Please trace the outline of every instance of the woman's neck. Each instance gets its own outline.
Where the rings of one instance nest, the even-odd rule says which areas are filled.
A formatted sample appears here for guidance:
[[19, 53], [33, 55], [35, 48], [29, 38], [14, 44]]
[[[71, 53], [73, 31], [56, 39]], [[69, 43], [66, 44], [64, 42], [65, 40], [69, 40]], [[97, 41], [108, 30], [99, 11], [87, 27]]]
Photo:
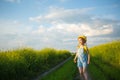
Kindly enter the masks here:
[[83, 46], [85, 45], [80, 43], [80, 44], [78, 45]]
[[83, 44], [79, 44], [79, 48], [83, 48], [85, 46]]

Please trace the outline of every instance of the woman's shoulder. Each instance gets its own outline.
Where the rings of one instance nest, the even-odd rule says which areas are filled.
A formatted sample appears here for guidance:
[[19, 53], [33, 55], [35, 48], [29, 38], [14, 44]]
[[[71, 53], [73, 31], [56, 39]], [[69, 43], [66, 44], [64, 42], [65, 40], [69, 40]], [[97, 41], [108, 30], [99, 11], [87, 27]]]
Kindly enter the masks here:
[[87, 49], [89, 48], [85, 45], [82, 47]]
[[88, 47], [86, 46], [87, 45], [83, 46], [84, 50], [87, 52], [88, 51]]

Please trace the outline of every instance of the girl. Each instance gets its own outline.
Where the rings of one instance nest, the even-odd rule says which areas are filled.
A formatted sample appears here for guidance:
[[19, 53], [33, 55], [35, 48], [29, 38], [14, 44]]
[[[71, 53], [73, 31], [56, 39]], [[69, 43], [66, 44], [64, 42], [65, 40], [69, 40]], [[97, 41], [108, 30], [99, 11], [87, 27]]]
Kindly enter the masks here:
[[88, 49], [86, 45], [85, 46], [86, 40], [87, 42], [86, 36], [82, 35], [84, 36], [79, 36], [78, 39], [79, 44], [78, 44], [77, 48], [77, 52], [75, 56], [74, 61], [76, 64], [76, 58], [77, 60], [77, 67], [78, 67], [81, 78], [85, 78], [83, 79], [88, 80], [87, 69], [87, 64], [91, 63], [90, 62], [90, 57]]

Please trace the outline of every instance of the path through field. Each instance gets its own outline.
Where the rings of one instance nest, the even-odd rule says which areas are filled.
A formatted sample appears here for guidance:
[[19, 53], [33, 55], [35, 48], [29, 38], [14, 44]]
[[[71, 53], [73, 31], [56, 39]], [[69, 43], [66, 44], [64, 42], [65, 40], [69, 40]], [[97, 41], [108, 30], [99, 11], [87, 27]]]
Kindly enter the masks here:
[[[81, 74], [77, 73], [75, 78], [73, 79], [76, 80], [83, 80], [80, 76], [80, 75]], [[89, 72], [88, 73], [88, 80], [92, 80]]]
[[[75, 78], [74, 80], [84, 80], [80, 77], [79, 73]], [[88, 76], [88, 80], [92, 80], [89, 74]]]
[[[74, 75], [74, 77], [70, 79], [71, 78], [67, 78], [66, 79], [67, 75], [65, 76], [61, 76], [61, 79], [55, 78], [56, 79], [53, 78], [49, 80], [55, 79], [53, 80], [59, 80], [63, 79], [67, 80], [71, 79], [69, 80], [84, 80], [82, 79], [81, 78], [77, 69], [77, 67], [75, 63], [74, 65], [73, 59], [71, 57], [67, 59], [60, 64], [53, 68], [47, 72], [43, 73], [45, 74], [40, 75], [35, 79], [32, 80], [41, 80], [43, 76], [44, 77], [48, 75], [46, 74], [53, 73], [52, 77], [53, 77], [57, 76], [55, 75], [60, 76], [59, 73], [54, 74], [53, 72], [56, 71], [54, 70], [59, 70], [63, 68], [64, 70], [65, 67], [61, 66], [63, 67], [61, 67], [59, 66], [69, 64], [69, 66], [66, 66], [67, 68], [66, 69], [70, 70], [67, 72], [70, 73], [71, 73], [71, 70], [75, 73], [71, 75], [68, 76], [73, 76]], [[92, 80], [89, 72], [88, 73], [88, 79], [91, 80]], [[73, 69], [69, 69], [70, 67], [71, 65], [72, 67], [71, 68]], [[66, 73], [62, 73], [60, 74], [64, 74]], [[47, 80], [49, 79], [45, 79], [43, 80]], [[69, 63], [66, 63], [67, 62]], [[58, 68], [59, 68], [60, 69], [58, 69]]]
[[39, 80], [43, 77], [47, 75], [57, 69], [64, 64], [73, 57], [69, 57], [69, 58], [59, 64], [48, 71], [44, 73], [43, 74], [38, 76], [37, 78], [33, 79], [34, 80]]

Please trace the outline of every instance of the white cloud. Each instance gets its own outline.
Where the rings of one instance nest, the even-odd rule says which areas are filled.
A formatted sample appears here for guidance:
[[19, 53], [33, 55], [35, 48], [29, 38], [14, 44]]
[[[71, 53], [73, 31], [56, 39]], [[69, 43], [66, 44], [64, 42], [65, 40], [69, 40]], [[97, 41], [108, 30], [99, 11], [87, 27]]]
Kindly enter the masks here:
[[3, 48], [5, 49], [19, 47], [27, 44], [25, 43], [28, 41], [26, 35], [26, 34], [30, 34], [32, 29], [32, 27], [27, 25], [25, 25], [22, 23], [18, 21], [14, 20], [13, 21], [9, 20], [0, 20], [0, 49]]
[[[47, 22], [48, 23], [52, 23], [56, 22], [54, 23], [67, 22], [71, 22], [75, 20], [75, 18], [77, 22], [78, 20], [78, 18], [82, 17], [80, 18], [87, 17], [85, 14], [89, 11], [93, 10], [95, 8], [90, 8], [76, 9], [68, 9], [60, 8], [52, 7], [51, 5], [49, 12], [45, 15], [41, 16], [41, 15], [36, 17], [32, 17], [28, 18], [32, 21], [35, 21], [41, 23]], [[82, 19], [79, 19], [79, 21], [80, 20]]]
[[[108, 15], [107, 17], [103, 17], [91, 15], [87, 14], [88, 11], [91, 11], [95, 9], [96, 8], [92, 8], [76, 9], [70, 9], [58, 8], [50, 7], [50, 9], [48, 13], [46, 14], [35, 17], [32, 17], [31, 16], [30, 21], [36, 22], [41, 26], [38, 29], [33, 31], [34, 35], [38, 35], [44, 36], [43, 42], [44, 44], [44, 40], [49, 44], [54, 47], [61, 48], [68, 48], [72, 50], [74, 50], [76, 45], [77, 45], [77, 36], [80, 35], [87, 35], [88, 38], [90, 38], [88, 42], [89, 42], [88, 45], [96, 45], [100, 43], [109, 41], [113, 40], [112, 37], [108, 36], [107, 35], [110, 35], [116, 31], [114, 27], [117, 25], [115, 24], [119, 24], [119, 21], [114, 20], [113, 17], [115, 16]], [[98, 36], [98, 39], [100, 40], [97, 41], [98, 40], [93, 37]], [[43, 25], [45, 24], [49, 24], [49, 27]], [[105, 36], [105, 35], [107, 36], [101, 39], [101, 36]], [[91, 39], [95, 39], [92, 43]], [[45, 38], [45, 37], [47, 37], [47, 41]], [[58, 46], [55, 45], [57, 44]], [[42, 34], [44, 35], [41, 35]]]
[[16, 34], [27, 33], [31, 31], [31, 26], [28, 26], [27, 24], [27, 26], [20, 22], [16, 20], [0, 20], [0, 33], [3, 34]]
[[40, 26], [39, 25], [38, 30], [32, 31], [32, 34], [38, 34], [45, 33], [46, 32], [46, 28], [44, 26]]
[[[112, 33], [113, 29], [112, 30], [112, 25], [103, 25], [102, 27], [94, 29], [94, 27], [93, 29], [90, 25], [83, 23], [85, 24], [79, 24], [81, 23], [77, 24], [73, 24], [61, 23], [59, 24], [55, 24], [50, 27], [45, 27], [41, 26], [36, 30], [32, 32], [38, 34], [39, 34], [43, 33], [41, 34], [46, 34], [47, 31], [48, 34], [60, 34], [66, 36], [70, 36], [71, 32], [73, 34], [80, 35], [85, 34], [83, 35], [91, 36], [95, 36], [108, 34]], [[57, 36], [59, 35], [55, 35]]]
[[100, 16], [95, 16], [90, 19], [94, 20], [101, 19], [112, 20], [116, 20], [116, 16], [111, 14], [106, 14], [108, 15], [102, 15], [102, 17]]
[[[84, 23], [76, 23], [78, 24], [70, 23], [55, 23], [48, 27], [44, 26], [45, 25], [41, 25], [36, 29], [31, 28], [33, 27], [25, 27], [27, 26], [23, 24], [18, 21], [7, 22], [6, 20], [6, 22], [0, 25], [0, 30], [4, 32], [4, 34], [1, 34], [0, 41], [0, 48], [11, 48], [23, 46], [29, 46], [35, 48], [40, 49], [44, 47], [52, 47], [60, 49], [67, 49], [73, 51], [75, 50], [75, 46], [77, 45], [77, 36], [80, 35], [84, 34], [88, 36], [88, 37], [93, 39], [94, 36], [106, 35], [111, 33], [113, 29], [112, 30], [113, 25], [103, 25], [100, 27], [93, 28], [90, 24]], [[3, 30], [2, 30], [4, 26], [6, 26], [7, 27]], [[95, 43], [91, 44], [87, 43], [90, 45], [92, 45]], [[105, 39], [107, 43], [107, 41], [109, 40]], [[91, 41], [88, 42], [92, 43]], [[98, 45], [100, 43], [99, 41]], [[11, 32], [13, 33], [10, 33]], [[104, 42], [104, 39], [103, 40]], [[7, 44], [4, 44], [5, 43]]]
[[[27, 24], [18, 22], [20, 21], [0, 21], [0, 37], [0, 48], [4, 47], [14, 47], [22, 45], [29, 46], [33, 47], [34, 48], [40, 49], [44, 47], [52, 47], [60, 49], [68, 49], [72, 51], [75, 50], [75, 46], [77, 45], [77, 36], [80, 35], [87, 35], [89, 42], [88, 44], [92, 45], [96, 43], [97, 44], [99, 44], [101, 40], [101, 42], [110, 41], [111, 37], [111, 34], [117, 35], [118, 38], [118, 35], [114, 32], [118, 32], [120, 28], [120, 24], [119, 21], [113, 20], [112, 20], [109, 18], [105, 19], [100, 17], [97, 17], [92, 15], [88, 15], [87, 12], [90, 11], [94, 10], [94, 8], [75, 9], [70, 9], [58, 8], [50, 7], [50, 10], [46, 14], [34, 17], [30, 17], [29, 19], [31, 22], [31, 24], [35, 22], [38, 25], [30, 26]], [[98, 42], [96, 38], [93, 38], [97, 36], [98, 36], [99, 41], [98, 39]], [[106, 39], [105, 37], [101, 39], [100, 40], [101, 36], [106, 36]], [[4, 46], [4, 43], [8, 43], [6, 44]], [[34, 27], [36, 28], [33, 28]], [[95, 40], [92, 40], [93, 39]], [[12, 45], [13, 44], [15, 45]]]

